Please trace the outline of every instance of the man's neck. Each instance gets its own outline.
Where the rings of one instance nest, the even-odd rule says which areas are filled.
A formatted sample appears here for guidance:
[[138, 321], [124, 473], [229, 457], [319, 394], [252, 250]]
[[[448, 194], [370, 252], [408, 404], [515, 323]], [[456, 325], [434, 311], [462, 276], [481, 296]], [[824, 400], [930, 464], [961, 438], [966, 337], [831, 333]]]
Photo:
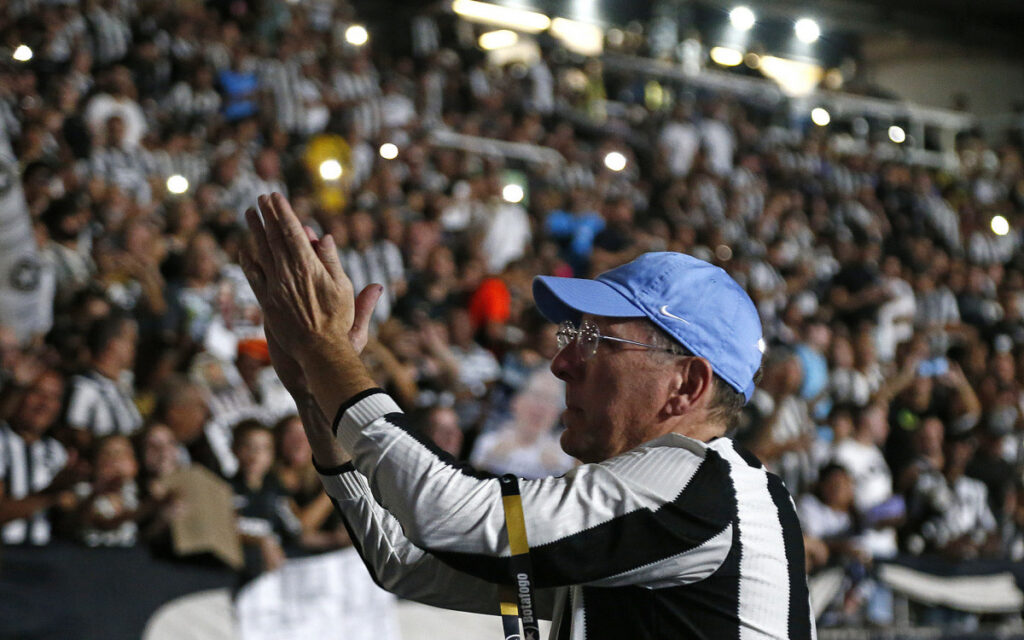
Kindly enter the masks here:
[[116, 366], [114, 363], [103, 360], [98, 360], [93, 363], [93, 369], [98, 373], [111, 380], [117, 382], [120, 378], [121, 368]]
[[696, 421], [687, 421], [665, 430], [663, 433], [676, 433], [706, 443], [725, 434], [726, 429], [717, 421], [701, 420]]
[[31, 445], [41, 439], [41, 435], [35, 432], [30, 429], [26, 429], [15, 420], [12, 418], [8, 423], [11, 428], [27, 445]]

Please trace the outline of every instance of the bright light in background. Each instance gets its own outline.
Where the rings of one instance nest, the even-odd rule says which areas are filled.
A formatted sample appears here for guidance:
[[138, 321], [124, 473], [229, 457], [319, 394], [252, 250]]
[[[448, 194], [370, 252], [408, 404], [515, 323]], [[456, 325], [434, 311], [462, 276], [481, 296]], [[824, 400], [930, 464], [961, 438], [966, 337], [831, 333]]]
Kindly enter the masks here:
[[842, 87], [844, 80], [843, 74], [841, 70], [837, 68], [827, 70], [823, 82], [826, 88], [833, 90], [838, 90]]
[[794, 31], [797, 38], [801, 41], [809, 44], [818, 40], [821, 34], [820, 28], [816, 21], [809, 18], [801, 18], [794, 24]]
[[14, 60], [21, 62], [26, 62], [32, 59], [33, 55], [31, 48], [24, 44], [20, 44], [14, 51], [12, 56]]
[[504, 29], [484, 33], [479, 36], [478, 43], [481, 48], [488, 51], [513, 46], [518, 42], [519, 38], [518, 34], [510, 30]]
[[811, 93], [816, 88], [822, 77], [824, 72], [821, 67], [813, 63], [772, 56], [761, 56], [759, 68], [763, 74], [776, 82], [784, 93], [790, 96], [805, 96]]
[[189, 182], [185, 177], [179, 174], [175, 174], [168, 177], [166, 183], [166, 187], [169, 192], [173, 194], [178, 195], [185, 193], [189, 187]]
[[1001, 215], [994, 215], [991, 220], [991, 228], [994, 233], [1001, 236], [1007, 235], [1009, 233], [1010, 227], [1008, 220]]
[[474, 0], [453, 0], [452, 5], [452, 10], [464, 19], [507, 27], [530, 33], [538, 33], [547, 29], [551, 26], [551, 20], [544, 14], [532, 11], [501, 6]]
[[364, 26], [356, 24], [348, 27], [345, 32], [345, 38], [348, 43], [355, 46], [361, 46], [367, 43], [369, 36], [368, 32]]
[[710, 57], [713, 62], [722, 66], [736, 66], [742, 63], [744, 56], [742, 52], [732, 48], [719, 46], [713, 47], [710, 51]]
[[743, 31], [748, 31], [756, 24], [756, 17], [752, 10], [745, 6], [738, 6], [731, 10], [729, 14], [729, 19], [732, 26], [738, 30]]
[[344, 171], [339, 161], [335, 159], [329, 159], [322, 162], [319, 167], [320, 176], [325, 180], [330, 181], [338, 180]]
[[906, 139], [906, 135], [904, 129], [896, 125], [891, 125], [888, 130], [888, 135], [891, 141], [898, 144], [903, 143]]
[[569, 50], [580, 55], [591, 56], [600, 55], [603, 51], [604, 35], [600, 27], [594, 24], [558, 17], [551, 21], [550, 33], [561, 41], [563, 45]]
[[524, 197], [524, 189], [518, 184], [511, 183], [505, 185], [502, 190], [502, 197], [506, 202], [513, 203], [518, 203], [522, 201]]
[[399, 151], [398, 147], [394, 144], [389, 142], [381, 145], [379, 149], [379, 153], [381, 157], [387, 160], [392, 160], [398, 157]]
[[811, 118], [814, 123], [819, 126], [825, 126], [829, 124], [831, 120], [829, 112], [825, 109], [821, 107], [817, 107], [811, 110]]
[[612, 151], [605, 156], [604, 161], [605, 166], [609, 169], [616, 172], [622, 171], [626, 166], [627, 162], [626, 157], [621, 153], [617, 151]]

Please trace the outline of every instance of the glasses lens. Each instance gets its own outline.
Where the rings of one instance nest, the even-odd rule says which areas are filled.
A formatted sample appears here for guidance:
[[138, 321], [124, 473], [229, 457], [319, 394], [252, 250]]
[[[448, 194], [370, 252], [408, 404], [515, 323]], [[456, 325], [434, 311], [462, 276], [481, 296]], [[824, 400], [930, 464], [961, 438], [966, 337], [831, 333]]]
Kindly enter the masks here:
[[578, 338], [580, 350], [583, 357], [587, 359], [591, 357], [596, 353], [601, 337], [598, 327], [590, 321], [583, 323], [580, 329]]
[[561, 323], [561, 324], [556, 334], [557, 345], [559, 349], [563, 349], [569, 345], [575, 338], [577, 334], [576, 328], [570, 323], [568, 321]]

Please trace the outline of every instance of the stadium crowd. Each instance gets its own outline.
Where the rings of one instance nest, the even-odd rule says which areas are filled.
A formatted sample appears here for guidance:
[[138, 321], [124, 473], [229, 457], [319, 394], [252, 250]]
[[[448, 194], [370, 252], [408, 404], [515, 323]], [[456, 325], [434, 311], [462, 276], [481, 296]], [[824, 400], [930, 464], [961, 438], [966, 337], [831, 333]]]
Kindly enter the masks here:
[[[287, 555], [346, 546], [348, 537], [320, 486], [293, 405], [270, 368], [258, 307], [235, 260], [244, 212], [261, 192], [285, 192], [309, 227], [333, 234], [356, 289], [375, 281], [386, 287], [364, 357], [376, 376], [442, 449], [491, 471], [534, 477], [563, 473], [574, 464], [557, 446], [562, 384], [546, 368], [556, 349], [554, 331], [531, 306], [534, 274], [593, 275], [652, 250], [683, 251], [720, 265], [746, 287], [761, 312], [767, 345], [761, 382], [734, 433], [790, 488], [802, 519], [810, 568], [843, 566], [847, 585], [822, 624], [891, 623], [892, 595], [871, 577], [874, 562], [901, 554], [1024, 560], [1024, 256], [1024, 169], [1019, 131], [995, 147], [970, 132], [958, 138], [959, 171], [948, 172], [836, 149], [843, 132], [790, 121], [775, 107], [682, 87], [665, 87], [669, 100], [650, 106], [642, 79], [614, 74], [547, 41], [535, 62], [493, 66], [452, 16], [425, 12], [411, 20], [408, 42], [352, 44], [345, 39], [356, 12], [342, 0], [209, 3], [162, 0], [11, 0], [0, 14], [0, 44], [30, 43], [32, 60], [0, 62], [0, 122], [15, 156], [42, 266], [38, 315], [31, 327], [0, 327], [0, 529], [4, 545], [43, 545], [62, 535], [94, 547], [145, 544], [169, 554], [168, 529], [183, 508], [166, 479], [196, 464], [231, 482], [249, 576], [279, 565]], [[472, 143], [483, 138], [552, 149], [560, 155], [496, 155]], [[994, 235], [988, 222], [997, 213], [1010, 221], [1010, 234]], [[609, 96], [629, 108], [617, 116], [602, 107]], [[340, 168], [334, 179], [320, 169], [333, 159]], [[168, 192], [171, 175], [187, 183]]]

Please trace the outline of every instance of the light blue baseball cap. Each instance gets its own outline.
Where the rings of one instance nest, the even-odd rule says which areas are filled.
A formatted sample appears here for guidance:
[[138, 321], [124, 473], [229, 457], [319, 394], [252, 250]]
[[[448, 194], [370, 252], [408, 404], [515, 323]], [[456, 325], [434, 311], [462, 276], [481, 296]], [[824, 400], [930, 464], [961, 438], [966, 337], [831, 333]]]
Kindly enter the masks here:
[[754, 390], [754, 377], [760, 366], [765, 346], [760, 319], [756, 307], [743, 288], [722, 269], [691, 256], [675, 252], [654, 252], [644, 254], [631, 262], [603, 273], [593, 280], [538, 275], [533, 281], [533, 295], [539, 310], [550, 321], [560, 323], [567, 320], [578, 324], [583, 313], [605, 317], [646, 317], [694, 354], [709, 361], [715, 373], [749, 400]]

